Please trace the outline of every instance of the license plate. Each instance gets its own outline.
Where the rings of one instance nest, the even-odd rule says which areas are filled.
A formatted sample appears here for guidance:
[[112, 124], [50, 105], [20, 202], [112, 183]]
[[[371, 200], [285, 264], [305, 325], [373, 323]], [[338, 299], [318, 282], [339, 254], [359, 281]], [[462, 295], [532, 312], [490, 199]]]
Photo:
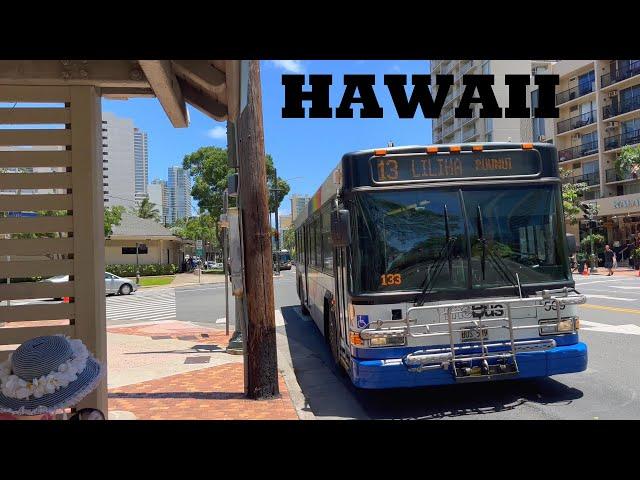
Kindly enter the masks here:
[[477, 327], [470, 327], [462, 329], [461, 334], [461, 342], [475, 342], [480, 340], [484, 341], [488, 340], [488, 328], [483, 328], [481, 329]]

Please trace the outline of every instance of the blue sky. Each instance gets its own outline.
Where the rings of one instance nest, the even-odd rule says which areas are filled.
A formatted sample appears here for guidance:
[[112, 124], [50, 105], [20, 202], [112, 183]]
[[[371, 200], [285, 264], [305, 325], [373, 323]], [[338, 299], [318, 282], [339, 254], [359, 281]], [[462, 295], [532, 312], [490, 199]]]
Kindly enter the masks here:
[[[261, 61], [261, 68], [265, 141], [266, 152], [273, 156], [279, 177], [289, 179], [292, 193], [313, 194], [345, 152], [367, 148], [384, 147], [391, 139], [396, 145], [409, 144], [428, 144], [431, 140], [431, 121], [421, 117], [419, 109], [414, 119], [399, 119], [383, 81], [383, 74], [401, 74], [428, 73], [428, 61], [359, 61], [308, 61], [291, 60], [287, 61]], [[132, 118], [137, 127], [148, 133], [149, 149], [149, 181], [158, 178], [166, 179], [168, 166], [181, 164], [183, 156], [205, 145], [226, 147], [226, 123], [215, 121], [189, 106], [191, 125], [185, 129], [174, 129], [156, 99], [132, 99], [127, 101], [103, 100], [103, 110], [112, 112], [119, 116]], [[284, 102], [284, 88], [280, 82], [282, 73], [332, 74], [331, 107], [338, 107], [344, 91], [343, 74], [376, 74], [376, 96], [384, 112], [384, 119], [359, 119], [359, 105], [354, 106], [354, 119], [283, 119], [281, 113]], [[281, 213], [290, 212], [290, 203], [287, 198], [281, 205]]]

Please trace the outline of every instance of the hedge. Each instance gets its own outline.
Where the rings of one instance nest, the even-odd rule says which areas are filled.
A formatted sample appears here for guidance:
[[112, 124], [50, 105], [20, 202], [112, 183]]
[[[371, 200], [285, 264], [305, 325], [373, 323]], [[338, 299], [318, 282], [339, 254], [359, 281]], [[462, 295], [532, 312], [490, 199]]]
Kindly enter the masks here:
[[[140, 276], [167, 275], [178, 273], [178, 266], [174, 264], [147, 264], [143, 265], [139, 265]], [[137, 268], [135, 264], [115, 264], [106, 266], [106, 271], [121, 277], [132, 277], [136, 276]]]

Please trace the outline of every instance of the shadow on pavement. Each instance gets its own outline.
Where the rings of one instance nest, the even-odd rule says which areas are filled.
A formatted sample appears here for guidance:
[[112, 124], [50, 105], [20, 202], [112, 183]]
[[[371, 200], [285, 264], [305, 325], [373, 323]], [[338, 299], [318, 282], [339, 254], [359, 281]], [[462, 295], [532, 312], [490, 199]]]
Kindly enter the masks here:
[[[478, 416], [482, 419], [486, 415], [512, 411], [524, 405], [567, 405], [583, 396], [583, 392], [551, 378], [503, 381], [487, 383], [426, 387], [410, 389], [368, 390], [356, 389], [346, 374], [334, 368], [332, 358], [323, 337], [311, 319], [302, 315], [299, 306], [281, 307], [286, 326], [278, 328], [285, 330], [295, 376], [306, 399], [305, 409], [313, 412], [316, 417], [364, 418], [383, 419], [404, 419], [408, 418], [433, 419]], [[497, 418], [532, 418], [522, 416], [529, 412], [515, 412], [511, 415], [501, 415]]]

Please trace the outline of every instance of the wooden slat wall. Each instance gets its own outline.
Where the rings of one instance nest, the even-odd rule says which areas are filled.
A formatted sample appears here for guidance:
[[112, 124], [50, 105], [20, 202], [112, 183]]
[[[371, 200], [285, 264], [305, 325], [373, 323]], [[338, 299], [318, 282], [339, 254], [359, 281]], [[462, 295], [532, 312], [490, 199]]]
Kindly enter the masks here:
[[[65, 212], [65, 216], [14, 217], [0, 218], [0, 279], [68, 274], [71, 280], [62, 283], [30, 282], [0, 284], [0, 360], [4, 359], [16, 346], [31, 338], [42, 335], [63, 334], [82, 339], [87, 346], [106, 367], [106, 328], [104, 282], [104, 267], [101, 114], [99, 90], [89, 86], [18, 86], [0, 85], [0, 102], [55, 103], [61, 107], [0, 108], [0, 124], [19, 126], [0, 130], [0, 168], [58, 167], [62, 172], [0, 173], [0, 190], [10, 190], [9, 194], [0, 196], [0, 212], [55, 210]], [[107, 413], [106, 379], [78, 407], [96, 407]], [[4, 233], [62, 233], [64, 238], [6, 239]], [[26, 305], [21, 302], [6, 306], [4, 301], [73, 296], [72, 303], [34, 302]], [[20, 146], [40, 146], [46, 150], [14, 149]], [[22, 124], [36, 125], [34, 129], [19, 129]], [[51, 128], [52, 123], [65, 126], [58, 129]], [[40, 259], [21, 260], [30, 255]], [[69, 256], [62, 260], [52, 254]], [[22, 258], [12, 261], [6, 255]], [[43, 191], [28, 192], [29, 188]], [[52, 325], [61, 322], [69, 325]]]

